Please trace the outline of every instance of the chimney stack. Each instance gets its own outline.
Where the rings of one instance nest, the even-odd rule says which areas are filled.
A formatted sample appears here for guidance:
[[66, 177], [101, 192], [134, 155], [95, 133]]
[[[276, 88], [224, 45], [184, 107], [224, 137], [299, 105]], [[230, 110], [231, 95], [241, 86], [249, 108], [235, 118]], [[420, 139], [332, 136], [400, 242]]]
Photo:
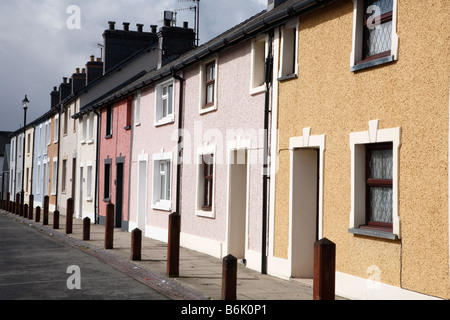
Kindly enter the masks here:
[[95, 61], [95, 57], [96, 56], [92, 55], [89, 62], [87, 62], [86, 67], [86, 85], [88, 85], [103, 75], [103, 63], [100, 58]]
[[71, 89], [72, 94], [76, 93], [77, 92], [83, 88], [85, 85], [86, 87], [86, 76], [85, 69], [83, 69], [83, 72], [80, 72], [80, 68], [76, 68], [76, 70], [74, 74], [72, 76], [72, 91]]
[[51, 96], [51, 109], [60, 103], [60, 93], [57, 87], [55, 86], [53, 90], [50, 94]]
[[60, 102], [67, 98], [71, 94], [72, 90], [72, 86], [71, 81], [69, 83], [67, 77], [64, 77], [63, 79], [63, 83], [61, 83], [60, 88]]
[[288, 0], [268, 0], [267, 12], [268, 11], [269, 11], [278, 6], [287, 1]]

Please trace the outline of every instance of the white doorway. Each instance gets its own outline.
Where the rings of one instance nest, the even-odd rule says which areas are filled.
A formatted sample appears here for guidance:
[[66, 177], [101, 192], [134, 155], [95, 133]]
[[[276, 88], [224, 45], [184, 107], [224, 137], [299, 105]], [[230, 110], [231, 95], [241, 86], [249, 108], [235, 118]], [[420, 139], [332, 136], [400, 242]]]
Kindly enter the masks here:
[[292, 151], [291, 168], [291, 194], [290, 207], [291, 213], [290, 220], [291, 230], [291, 277], [296, 278], [309, 279], [313, 278], [314, 270], [314, 244], [319, 238], [319, 170], [320, 166], [319, 149], [309, 148], [300, 148]]
[[228, 204], [228, 221], [227, 244], [227, 253], [230, 254], [239, 259], [245, 259], [247, 244], [247, 239], [248, 193], [248, 179], [249, 175], [248, 160], [248, 149], [238, 149], [236, 150], [231, 150], [229, 157]]
[[147, 173], [148, 161], [144, 160], [139, 160], [138, 165], [138, 199], [137, 203], [138, 203], [137, 226], [141, 231], [145, 232], [146, 220], [147, 195]]

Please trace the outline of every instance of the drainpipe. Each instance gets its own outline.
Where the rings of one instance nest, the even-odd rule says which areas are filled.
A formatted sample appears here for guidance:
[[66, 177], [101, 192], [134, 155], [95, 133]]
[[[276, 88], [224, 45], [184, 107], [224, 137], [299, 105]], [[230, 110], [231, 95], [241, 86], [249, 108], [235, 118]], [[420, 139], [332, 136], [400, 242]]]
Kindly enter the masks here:
[[183, 127], [182, 123], [183, 121], [183, 89], [184, 79], [178, 75], [176, 73], [175, 69], [171, 69], [172, 74], [173, 78], [179, 81], [180, 88], [179, 97], [179, 108], [178, 131], [178, 142], [177, 165], [177, 182], [176, 191], [177, 195], [176, 202], [176, 214], [180, 215], [181, 180], [181, 166], [182, 166], [180, 158], [183, 151], [181, 144], [183, 139], [181, 131]]
[[95, 185], [95, 192], [94, 207], [94, 216], [95, 224], [99, 224], [98, 209], [99, 193], [97, 189], [98, 189], [98, 181], [100, 161], [99, 161], [100, 133], [100, 119], [101, 121], [100, 115], [95, 108], [93, 111], [97, 116], [97, 135], [96, 144], [97, 142], [96, 151], [96, 164]]
[[56, 193], [55, 198], [56, 196], [55, 206], [56, 210], [59, 210], [58, 198], [59, 182], [59, 174], [60, 154], [60, 150], [61, 138], [60, 134], [61, 120], [61, 110], [62, 106], [61, 106], [58, 112], [58, 139], [57, 158], [57, 171], [56, 176], [57, 174], [56, 185]]
[[267, 197], [269, 174], [268, 153], [269, 118], [270, 108], [270, 90], [272, 82], [273, 70], [273, 55], [272, 51], [273, 33], [273, 29], [269, 33], [269, 45], [268, 56], [265, 63], [265, 81], [266, 85], [265, 100], [264, 123], [264, 137], [263, 176], [263, 193], [262, 216], [262, 231], [261, 274], [267, 274], [267, 217], [268, 195]]

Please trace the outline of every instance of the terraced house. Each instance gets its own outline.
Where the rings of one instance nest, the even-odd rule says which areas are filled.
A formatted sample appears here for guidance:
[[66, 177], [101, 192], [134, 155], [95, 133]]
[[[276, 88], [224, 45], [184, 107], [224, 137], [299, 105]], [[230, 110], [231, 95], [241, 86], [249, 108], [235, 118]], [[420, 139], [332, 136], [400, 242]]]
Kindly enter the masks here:
[[[297, 19], [296, 72], [286, 78], [280, 70], [278, 85], [277, 121], [279, 134], [277, 152], [273, 159], [278, 163], [277, 172], [273, 167], [274, 209], [271, 223], [273, 271], [285, 277], [311, 277], [313, 264], [312, 250], [314, 241], [325, 236], [337, 244], [337, 294], [359, 299], [422, 298], [450, 298], [449, 259], [449, 70], [449, 28], [446, 22], [450, 8], [447, 1], [405, 1], [399, 0], [353, 1], [339, 0]], [[282, 27], [279, 37], [281, 47], [285, 38]]]

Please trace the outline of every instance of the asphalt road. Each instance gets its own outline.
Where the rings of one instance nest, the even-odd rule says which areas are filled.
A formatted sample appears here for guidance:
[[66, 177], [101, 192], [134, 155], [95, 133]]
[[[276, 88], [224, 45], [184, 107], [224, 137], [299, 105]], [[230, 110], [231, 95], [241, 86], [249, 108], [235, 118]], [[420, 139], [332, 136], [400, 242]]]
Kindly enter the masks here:
[[41, 233], [28, 226], [12, 220], [0, 213], [0, 300], [169, 300], [165, 296], [86, 253], [79, 249], [68, 246]]

